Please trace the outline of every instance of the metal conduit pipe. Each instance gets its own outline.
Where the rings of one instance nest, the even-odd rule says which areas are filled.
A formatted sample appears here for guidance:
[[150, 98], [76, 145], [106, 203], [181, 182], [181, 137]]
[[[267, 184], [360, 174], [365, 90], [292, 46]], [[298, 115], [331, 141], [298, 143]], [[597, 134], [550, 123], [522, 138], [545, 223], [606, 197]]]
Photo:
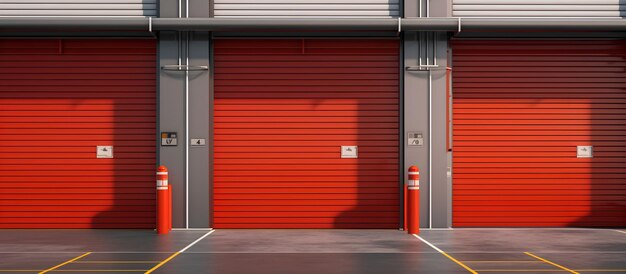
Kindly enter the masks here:
[[316, 30], [323, 31], [327, 30], [340, 31], [397, 31], [400, 23], [402, 31], [438, 31], [457, 32], [461, 23], [463, 31], [513, 31], [520, 30], [531, 31], [536, 30], [575, 31], [626, 31], [626, 20], [622, 19], [535, 19], [479, 18], [433, 18], [402, 18], [399, 23], [397, 18], [363, 19], [295, 19], [291, 18], [277, 19], [258, 19], [194, 18], [155, 18], [151, 20], [145, 18], [4, 18], [0, 19], [0, 30], [24, 30], [28, 29], [41, 30], [125, 30], [148, 31], [151, 27], [152, 31], [245, 31], [268, 30]]

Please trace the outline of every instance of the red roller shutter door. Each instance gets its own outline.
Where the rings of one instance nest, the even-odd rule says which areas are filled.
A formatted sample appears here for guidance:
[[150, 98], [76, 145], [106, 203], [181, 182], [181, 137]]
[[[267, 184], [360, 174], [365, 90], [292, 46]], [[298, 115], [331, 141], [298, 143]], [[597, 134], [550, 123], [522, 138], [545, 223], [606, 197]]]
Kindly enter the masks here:
[[[156, 43], [150, 40], [0, 40], [0, 228], [154, 228], [155, 109]], [[114, 146], [114, 159], [96, 159], [96, 145]]]
[[[397, 228], [399, 219], [398, 154], [398, 124], [399, 44], [397, 40], [219, 40], [215, 41], [214, 160], [214, 228]], [[340, 146], [355, 145], [359, 147], [359, 159], [340, 159]]]
[[[455, 41], [453, 45], [454, 75], [454, 153], [453, 222], [455, 226], [592, 226], [605, 227], [626, 225], [626, 41], [512, 41]], [[594, 145], [594, 159], [577, 158], [577, 146]]]

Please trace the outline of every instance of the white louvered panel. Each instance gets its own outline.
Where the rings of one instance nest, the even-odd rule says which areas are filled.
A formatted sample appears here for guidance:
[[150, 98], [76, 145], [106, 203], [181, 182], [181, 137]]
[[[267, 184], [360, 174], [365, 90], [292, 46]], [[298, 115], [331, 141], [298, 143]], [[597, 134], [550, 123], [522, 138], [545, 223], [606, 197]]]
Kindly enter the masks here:
[[453, 0], [453, 16], [460, 17], [622, 17], [626, 16], [626, 2], [622, 0]]
[[215, 0], [215, 17], [339, 17], [399, 17], [399, 0]]
[[157, 16], [157, 0], [0, 0], [0, 16], [7, 16], [11, 17], [16, 16], [110, 16], [119, 17], [146, 16]]

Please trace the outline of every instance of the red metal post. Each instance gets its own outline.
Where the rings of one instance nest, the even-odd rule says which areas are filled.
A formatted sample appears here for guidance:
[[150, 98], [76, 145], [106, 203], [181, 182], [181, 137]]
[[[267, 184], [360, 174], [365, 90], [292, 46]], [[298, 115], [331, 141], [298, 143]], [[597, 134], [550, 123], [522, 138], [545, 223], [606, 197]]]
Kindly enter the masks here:
[[170, 216], [168, 216], [171, 211], [169, 208], [170, 204], [169, 197], [168, 172], [166, 166], [159, 166], [157, 172], [157, 186], [157, 234], [167, 234], [169, 231], [169, 225]]
[[411, 166], [408, 171], [408, 179], [407, 188], [408, 186], [407, 208], [408, 234], [419, 234], [419, 169], [415, 166]]
[[168, 203], [167, 210], [168, 231], [171, 231], [172, 227], [172, 187], [171, 187], [168, 182], [168, 193], [167, 197]]

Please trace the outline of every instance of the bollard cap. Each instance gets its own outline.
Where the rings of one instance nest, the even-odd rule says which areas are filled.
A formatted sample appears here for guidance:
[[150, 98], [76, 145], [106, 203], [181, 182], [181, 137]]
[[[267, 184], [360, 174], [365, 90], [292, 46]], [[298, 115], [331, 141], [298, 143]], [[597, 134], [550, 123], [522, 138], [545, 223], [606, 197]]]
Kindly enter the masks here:
[[157, 172], [166, 172], [168, 171], [166, 167], [161, 165], [161, 166], [158, 167]]
[[419, 172], [419, 168], [416, 166], [411, 166], [408, 171], [411, 172]]

